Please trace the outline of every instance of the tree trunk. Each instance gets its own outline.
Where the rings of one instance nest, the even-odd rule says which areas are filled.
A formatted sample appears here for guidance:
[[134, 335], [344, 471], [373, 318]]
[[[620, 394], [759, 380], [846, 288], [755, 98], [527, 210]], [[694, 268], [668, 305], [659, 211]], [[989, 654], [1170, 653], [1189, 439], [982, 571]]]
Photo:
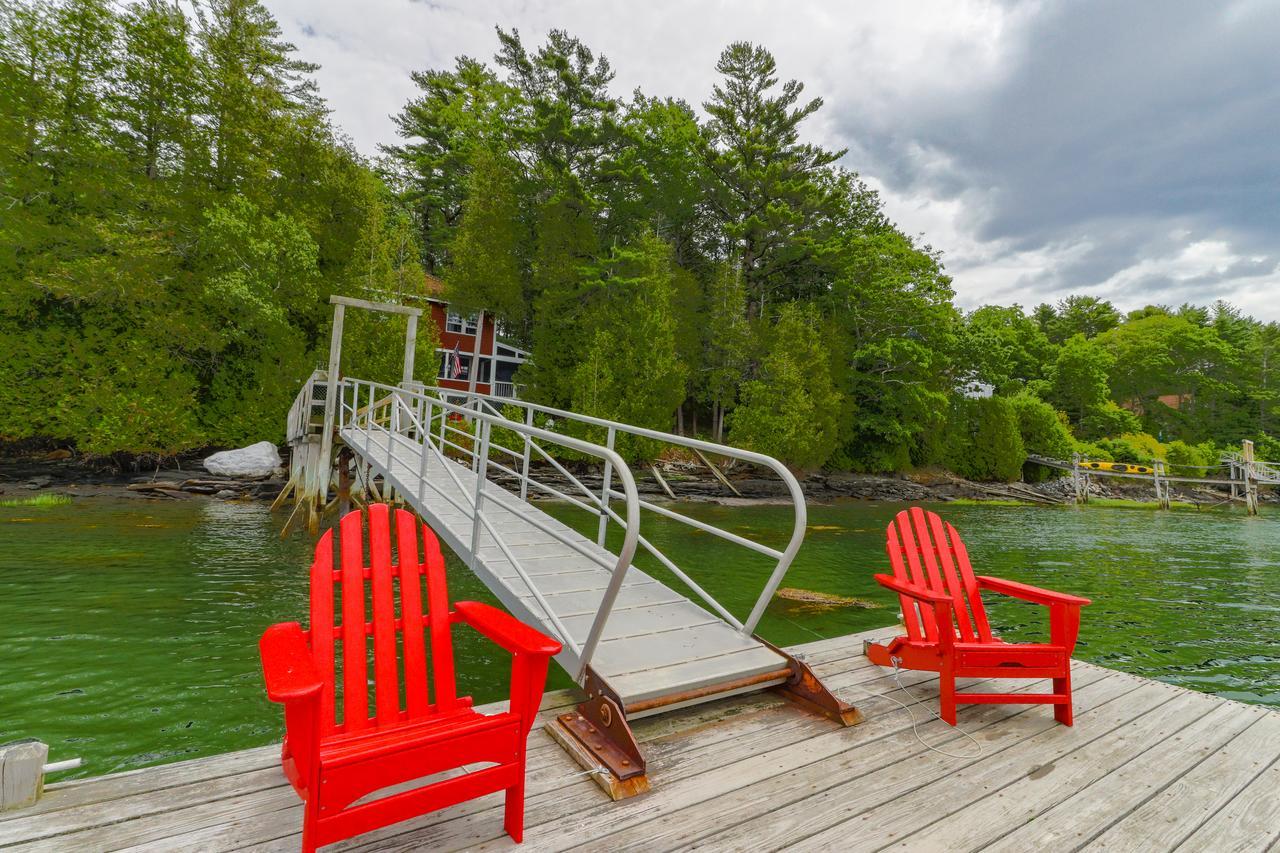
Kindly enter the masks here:
[[676, 415], [677, 435], [685, 436], [684, 423], [684, 400], [677, 406]]

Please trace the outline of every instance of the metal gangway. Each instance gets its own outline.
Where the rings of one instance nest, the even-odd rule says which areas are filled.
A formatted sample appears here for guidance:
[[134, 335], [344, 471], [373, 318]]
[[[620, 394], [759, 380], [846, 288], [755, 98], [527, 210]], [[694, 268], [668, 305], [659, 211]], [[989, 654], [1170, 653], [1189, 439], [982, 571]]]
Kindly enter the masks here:
[[[407, 378], [397, 385], [336, 375], [337, 361], [331, 352], [330, 372], [318, 372], [304, 385], [290, 413], [288, 427], [294, 460], [291, 482], [300, 501], [322, 506], [334, 484], [329, 459], [336, 454], [339, 501], [352, 477], [410, 505], [514, 616], [557, 638], [564, 645], [557, 661], [588, 695], [576, 714], [564, 714], [554, 735], [585, 766], [608, 769], [596, 779], [616, 798], [644, 790], [643, 759], [625, 720], [774, 686], [805, 706], [848, 725], [859, 721], [858, 713], [825, 690], [808, 667], [755, 635], [755, 630], [800, 547], [806, 527], [806, 505], [797, 479], [780, 461], [758, 453], [504, 397], [426, 386]], [[791, 535], [781, 550], [640, 497], [631, 469], [617, 449], [620, 441], [645, 441], [734, 460], [769, 471], [784, 484], [794, 513]], [[646, 516], [677, 522], [727, 543], [721, 561], [751, 551], [773, 565], [768, 573], [741, 578], [760, 589], [749, 613], [735, 615], [698, 582], [696, 567], [680, 566], [645, 533]], [[587, 514], [596, 536], [586, 535], [538, 506], [542, 498]], [[690, 596], [633, 565], [636, 554], [645, 554], [676, 578]], [[585, 465], [600, 471], [601, 484], [593, 489], [571, 470]], [[340, 315], [334, 343], [340, 347]]]

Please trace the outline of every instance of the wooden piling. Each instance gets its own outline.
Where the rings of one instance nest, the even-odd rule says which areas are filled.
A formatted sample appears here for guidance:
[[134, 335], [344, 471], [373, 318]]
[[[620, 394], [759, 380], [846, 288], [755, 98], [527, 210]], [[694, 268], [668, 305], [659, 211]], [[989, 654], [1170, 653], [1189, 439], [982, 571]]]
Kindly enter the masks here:
[[44, 767], [48, 756], [48, 745], [36, 740], [24, 740], [0, 745], [0, 811], [19, 808], [34, 804], [39, 798], [43, 788]]
[[1154, 460], [1153, 465], [1153, 483], [1155, 488], [1156, 498], [1160, 509], [1171, 509], [1171, 500], [1169, 483], [1165, 476], [1165, 464], [1163, 460]]
[[1246, 507], [1248, 515], [1258, 515], [1258, 491], [1256, 474], [1255, 470], [1254, 445], [1251, 440], [1245, 439], [1242, 443], [1241, 465], [1243, 476]]

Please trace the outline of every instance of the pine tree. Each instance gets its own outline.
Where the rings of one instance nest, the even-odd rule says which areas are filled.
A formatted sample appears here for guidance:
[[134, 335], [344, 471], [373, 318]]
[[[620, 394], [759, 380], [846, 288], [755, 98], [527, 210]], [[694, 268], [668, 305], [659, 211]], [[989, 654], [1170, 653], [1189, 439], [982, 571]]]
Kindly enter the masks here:
[[776, 94], [771, 94], [778, 83], [775, 59], [764, 47], [736, 41], [724, 50], [715, 69], [725, 77], [704, 107], [711, 118], [706, 127], [706, 156], [713, 181], [711, 197], [729, 252], [740, 261], [750, 317], [760, 316], [766, 303], [775, 298], [787, 298], [792, 279], [787, 272], [808, 257], [814, 235], [809, 231], [832, 203], [820, 179], [822, 172], [846, 152], [830, 151], [799, 141], [799, 125], [823, 106], [820, 97], [801, 103], [803, 84], [789, 79]]
[[461, 221], [453, 236], [449, 252], [451, 260], [445, 278], [450, 305], [463, 313], [484, 311], [495, 316], [509, 328], [521, 329], [526, 319], [527, 308], [523, 257], [527, 243], [516, 188], [519, 178], [516, 166], [511, 160], [484, 147], [476, 147], [472, 157]]
[[114, 115], [121, 127], [119, 143], [139, 171], [152, 181], [178, 174], [195, 165], [196, 152], [193, 148], [195, 130], [194, 117], [197, 95], [194, 85], [195, 57], [191, 50], [189, 21], [180, 9], [161, 0], [147, 0], [129, 5], [122, 20], [124, 50], [118, 81], [111, 98]]
[[384, 176], [399, 189], [402, 199], [414, 210], [421, 229], [423, 259], [428, 271], [441, 272], [448, 263], [448, 247], [461, 217], [469, 166], [478, 146], [505, 153], [516, 151], [512, 128], [519, 116], [519, 94], [514, 87], [499, 80], [495, 73], [479, 61], [461, 56], [451, 71], [430, 70], [412, 73], [411, 78], [422, 94], [410, 101], [395, 119], [403, 144], [382, 147], [387, 158], [383, 165]]
[[[653, 234], [642, 234], [634, 243], [611, 250], [586, 283], [592, 305], [586, 319], [587, 344], [584, 356], [573, 373], [572, 409], [583, 413], [639, 426], [669, 431], [675, 410], [683, 399], [686, 369], [677, 352], [677, 324], [671, 307], [676, 290], [671, 248]], [[618, 451], [632, 458], [650, 455], [659, 448], [624, 436]]]
[[713, 439], [718, 442], [723, 440], [725, 415], [735, 404], [739, 387], [747, 371], [750, 352], [750, 327], [746, 318], [746, 295], [740, 270], [729, 264], [717, 265], [708, 287], [706, 322], [704, 327], [703, 378], [702, 394], [711, 407]]
[[282, 40], [281, 28], [259, 0], [211, 0], [195, 7], [199, 22], [198, 41], [201, 48], [201, 84], [206, 98], [203, 121], [211, 154], [210, 179], [214, 187], [223, 191], [269, 193], [274, 166], [268, 153], [275, 149], [288, 118], [321, 112], [314, 82], [310, 76], [318, 66], [294, 58], [295, 46]]
[[832, 378], [830, 355], [819, 316], [810, 308], [788, 303], [780, 309], [777, 322], [769, 334], [768, 349], [761, 361], [757, 377], [743, 384], [740, 404], [728, 417], [729, 438], [736, 445], [774, 456], [798, 468], [815, 469], [825, 464], [837, 447], [842, 400]]
[[569, 406], [573, 395], [573, 375], [580, 361], [586, 344], [583, 332], [587, 303], [584, 285], [585, 269], [595, 258], [598, 247], [592, 222], [582, 197], [566, 194], [544, 204], [537, 219], [535, 251], [532, 266], [533, 314], [530, 362], [520, 369], [518, 380], [529, 385], [533, 399], [557, 407]]

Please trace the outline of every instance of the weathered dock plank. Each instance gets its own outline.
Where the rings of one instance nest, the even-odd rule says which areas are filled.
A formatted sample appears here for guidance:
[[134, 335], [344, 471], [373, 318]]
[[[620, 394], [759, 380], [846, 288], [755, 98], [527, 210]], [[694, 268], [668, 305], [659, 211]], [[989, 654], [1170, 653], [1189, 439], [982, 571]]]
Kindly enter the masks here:
[[1076, 847], [1084, 845], [1217, 751], [1270, 712], [1241, 705], [1223, 703], [1207, 715], [1171, 737], [1145, 750], [1135, 750], [1135, 756], [1119, 768], [1008, 834], [987, 849], [994, 851], [1023, 851], [1051, 844]]
[[[1080, 663], [1076, 666], [1076, 726], [1059, 727], [1044, 706], [962, 705], [959, 725], [983, 746], [980, 756], [962, 734], [927, 715], [936, 705], [936, 678], [926, 673], [902, 673], [909, 696], [899, 691], [890, 673], [870, 664], [861, 654], [861, 639], [894, 633], [885, 629], [796, 647], [841, 696], [860, 705], [867, 722], [849, 730], [803, 712], [771, 693], [741, 696], [637, 721], [635, 728], [649, 758], [653, 791], [630, 800], [612, 803], [538, 726], [531, 732], [525, 850], [563, 850], [607, 845], [617, 850], [734, 849], [1033, 849], [1038, 846], [1116, 850], [1264, 850], [1280, 841], [1280, 714]], [[278, 770], [276, 746], [51, 786], [37, 806], [0, 817], [0, 844], [19, 850], [297, 850], [301, 806]], [[332, 850], [515, 849], [502, 830], [501, 797], [496, 794], [351, 839]], [[542, 713], [549, 718], [575, 701], [567, 690], [546, 695]], [[914, 708], [919, 738], [906, 711], [886, 696]], [[1037, 691], [1046, 685], [1023, 682], [1013, 689]], [[930, 751], [926, 743], [959, 757]]]
[[[1181, 843], [1202, 824], [1225, 807], [1239, 793], [1275, 762], [1280, 753], [1280, 718], [1260, 714], [1255, 722], [1184, 775], [1176, 779], [1093, 841], [1090, 847], [1114, 851], [1144, 851], [1152, 847], [1171, 848]], [[1272, 788], [1273, 796], [1280, 799], [1280, 788]]]
[[1277, 759], [1223, 808], [1211, 816], [1190, 836], [1178, 846], [1177, 851], [1214, 851], [1218, 853], [1238, 853], [1258, 849], [1260, 841], [1270, 851], [1280, 846], [1280, 759]]

